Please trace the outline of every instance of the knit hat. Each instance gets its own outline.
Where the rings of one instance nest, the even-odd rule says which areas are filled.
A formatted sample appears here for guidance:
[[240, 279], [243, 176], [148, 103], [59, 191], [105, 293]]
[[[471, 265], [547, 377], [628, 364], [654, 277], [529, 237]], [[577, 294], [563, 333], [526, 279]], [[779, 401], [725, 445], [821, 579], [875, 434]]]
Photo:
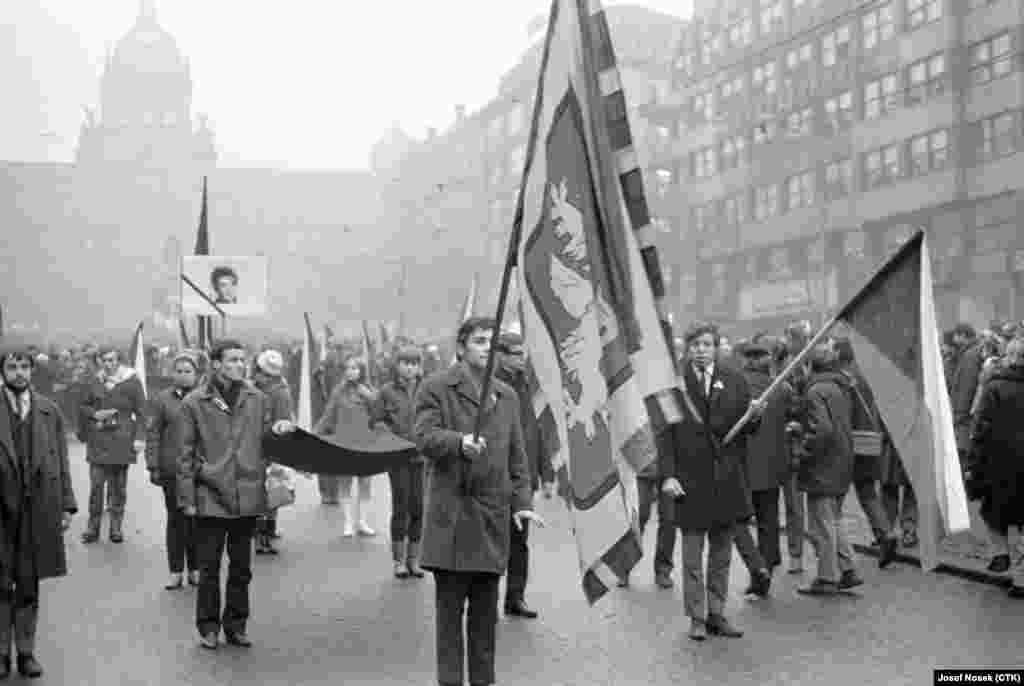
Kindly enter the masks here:
[[281, 376], [283, 371], [284, 363], [281, 353], [275, 350], [266, 350], [258, 355], [256, 362], [257, 368], [263, 372], [271, 376]]

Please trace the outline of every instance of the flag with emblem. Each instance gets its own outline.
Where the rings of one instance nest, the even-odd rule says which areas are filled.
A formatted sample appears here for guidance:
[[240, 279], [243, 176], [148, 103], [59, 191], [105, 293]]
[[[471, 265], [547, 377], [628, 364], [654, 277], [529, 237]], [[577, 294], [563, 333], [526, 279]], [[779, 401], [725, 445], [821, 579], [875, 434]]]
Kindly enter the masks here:
[[947, 392], [935, 310], [930, 258], [925, 234], [918, 231], [835, 317], [849, 336], [858, 366], [870, 387], [885, 425], [901, 458], [917, 498], [919, 513], [918, 522], [922, 568], [932, 570], [939, 564], [938, 551], [941, 540], [951, 534], [967, 530], [970, 525], [966, 497], [955, 438], [951, 406]]
[[664, 290], [642, 179], [627, 119], [627, 108], [604, 10], [597, 0], [554, 0], [551, 6], [525, 164], [514, 223], [512, 260], [516, 266], [524, 331], [540, 396], [540, 416], [549, 411], [559, 447], [555, 461], [561, 489], [571, 509], [585, 596], [593, 604], [629, 573], [642, 555], [636, 523], [636, 473], [656, 458], [653, 434], [660, 424], [679, 420], [680, 412], [672, 397], [675, 375], [665, 333], [662, 305]]

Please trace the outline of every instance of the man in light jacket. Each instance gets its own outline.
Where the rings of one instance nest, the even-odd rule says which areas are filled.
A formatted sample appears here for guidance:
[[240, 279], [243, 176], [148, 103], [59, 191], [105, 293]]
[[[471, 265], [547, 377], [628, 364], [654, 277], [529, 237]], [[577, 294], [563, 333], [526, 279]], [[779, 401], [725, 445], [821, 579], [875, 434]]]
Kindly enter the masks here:
[[[228, 644], [246, 647], [252, 645], [246, 634], [246, 623], [249, 616], [249, 588], [254, 534], [267, 510], [265, 476], [268, 463], [261, 444], [268, 433], [283, 434], [296, 430], [290, 417], [275, 411], [270, 399], [244, 379], [247, 352], [241, 343], [230, 339], [216, 342], [211, 353], [212, 374], [208, 383], [185, 398], [183, 405], [183, 450], [178, 469], [179, 503], [187, 516], [194, 517], [200, 575], [196, 609], [197, 628], [204, 648], [217, 649], [222, 627]], [[226, 546], [229, 563], [225, 605], [221, 611], [220, 564]]]

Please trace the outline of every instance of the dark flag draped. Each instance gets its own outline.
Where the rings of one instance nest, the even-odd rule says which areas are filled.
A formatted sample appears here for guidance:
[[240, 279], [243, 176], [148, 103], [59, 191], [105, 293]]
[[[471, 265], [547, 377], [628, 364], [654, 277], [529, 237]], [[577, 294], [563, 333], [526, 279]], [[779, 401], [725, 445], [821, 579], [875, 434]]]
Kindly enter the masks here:
[[269, 461], [308, 473], [355, 476], [369, 476], [384, 473], [406, 465], [419, 454], [414, 444], [387, 432], [374, 432], [356, 422], [343, 428], [344, 443], [329, 437], [320, 437], [300, 428], [291, 434], [283, 436], [269, 436], [263, 444]]

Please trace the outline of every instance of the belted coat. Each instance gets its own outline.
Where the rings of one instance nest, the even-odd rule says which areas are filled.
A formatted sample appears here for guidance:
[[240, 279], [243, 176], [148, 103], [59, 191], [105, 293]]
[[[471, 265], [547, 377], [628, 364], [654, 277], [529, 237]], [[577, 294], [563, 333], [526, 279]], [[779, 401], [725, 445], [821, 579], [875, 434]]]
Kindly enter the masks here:
[[[113, 385], [108, 388], [102, 374], [94, 379], [87, 388], [80, 407], [80, 426], [84, 430], [87, 444], [87, 461], [93, 464], [110, 465], [130, 465], [136, 463], [137, 457], [133, 442], [144, 437], [146, 401], [142, 384], [134, 370], [126, 367], [121, 367], [112, 379]], [[96, 411], [106, 409], [117, 409], [116, 424], [104, 428], [92, 417]]]

